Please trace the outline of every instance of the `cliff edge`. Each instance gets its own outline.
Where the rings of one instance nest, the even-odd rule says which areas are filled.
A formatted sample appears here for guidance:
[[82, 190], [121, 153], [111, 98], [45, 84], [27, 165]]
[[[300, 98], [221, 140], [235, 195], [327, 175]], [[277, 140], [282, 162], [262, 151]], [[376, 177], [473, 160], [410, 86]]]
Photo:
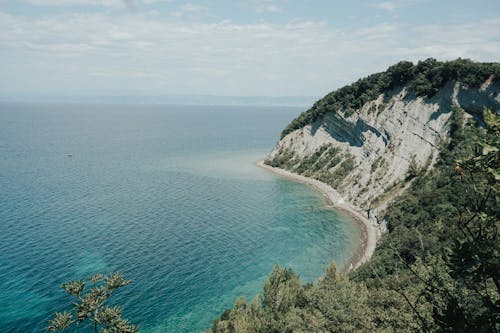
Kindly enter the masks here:
[[475, 117], [481, 122], [481, 113], [484, 108], [500, 110], [500, 73], [498, 64], [477, 63], [461, 59], [444, 63], [431, 59], [416, 64], [402, 62], [389, 68], [386, 72], [377, 73], [331, 93], [326, 96], [292, 122], [283, 133], [281, 139], [265, 161], [268, 165], [285, 169], [324, 182], [335, 188], [344, 200], [362, 209], [377, 225], [383, 220], [383, 212], [389, 201], [404, 191], [417, 172], [426, 172], [432, 168], [439, 155], [441, 143], [448, 137], [450, 130], [450, 118], [455, 107], [465, 110], [467, 117]]

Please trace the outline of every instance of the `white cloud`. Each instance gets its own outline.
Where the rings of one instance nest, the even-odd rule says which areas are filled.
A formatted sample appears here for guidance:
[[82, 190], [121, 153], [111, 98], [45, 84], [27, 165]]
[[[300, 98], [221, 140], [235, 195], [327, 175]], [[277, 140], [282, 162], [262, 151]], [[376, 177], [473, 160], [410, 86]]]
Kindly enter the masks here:
[[[409, 26], [384, 23], [369, 27], [346, 29], [333, 28], [324, 22], [308, 21], [294, 21], [284, 24], [259, 23], [241, 24], [224, 21], [217, 23], [203, 23], [183, 20], [169, 21], [157, 16], [92, 14], [75, 14], [32, 19], [0, 13], [0, 92], [29, 90], [46, 92], [94, 90], [109, 93], [124, 92], [132, 94], [184, 94], [188, 93], [226, 95], [319, 95], [370, 73], [381, 70], [401, 59], [417, 60], [432, 57], [443, 59], [466, 57], [482, 61], [496, 61], [500, 52], [500, 18], [456, 25], [444, 24]], [[183, 10], [198, 12], [196, 8], [188, 6]]]
[[121, 7], [121, 8], [134, 6], [134, 5], [142, 3], [147, 5], [151, 5], [159, 3], [165, 3], [173, 1], [171, 0], [28, 0], [31, 4], [39, 6], [92, 6], [115, 7]]
[[173, 1], [171, 0], [143, 0], [141, 1], [145, 4], [150, 4], [163, 3], [161, 2], [165, 3]]
[[372, 6], [379, 9], [386, 10], [392, 12], [399, 8], [400, 7], [396, 2], [392, 1], [385, 1], [381, 2], [372, 4]]
[[131, 1], [123, 0], [29, 0], [30, 3], [35, 5], [42, 6], [94, 6], [99, 5], [109, 7], [119, 7], [124, 6], [131, 3]]
[[370, 4], [371, 7], [386, 11], [392, 14], [403, 8], [408, 7], [414, 5], [427, 6], [430, 4], [424, 4], [430, 0], [387, 0], [385, 1], [375, 2]]
[[183, 5], [176, 11], [174, 11], [169, 15], [177, 17], [182, 17], [188, 15], [197, 15], [202, 14], [208, 11], [207, 7], [196, 5], [189, 3], [187, 3]]
[[282, 7], [278, 6], [275, 0], [255, 0], [254, 5], [255, 10], [258, 12], [278, 13], [282, 12]]

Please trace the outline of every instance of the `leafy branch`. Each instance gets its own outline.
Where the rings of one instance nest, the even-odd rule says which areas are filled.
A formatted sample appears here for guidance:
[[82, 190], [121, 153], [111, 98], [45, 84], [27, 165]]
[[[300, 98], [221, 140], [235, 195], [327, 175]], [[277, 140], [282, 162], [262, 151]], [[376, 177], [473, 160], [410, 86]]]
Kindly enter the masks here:
[[80, 327], [86, 323], [92, 327], [95, 333], [139, 333], [138, 327], [130, 323], [128, 319], [122, 318], [122, 309], [117, 306], [110, 307], [105, 304], [111, 295], [118, 289], [130, 284], [131, 280], [125, 280], [120, 272], [115, 272], [103, 277], [103, 274], [97, 274], [85, 280], [75, 280], [62, 284], [61, 288], [74, 297], [77, 301], [72, 302], [73, 312], [56, 312], [53, 319], [48, 322], [47, 331], [60, 331], [67, 332], [73, 324]]

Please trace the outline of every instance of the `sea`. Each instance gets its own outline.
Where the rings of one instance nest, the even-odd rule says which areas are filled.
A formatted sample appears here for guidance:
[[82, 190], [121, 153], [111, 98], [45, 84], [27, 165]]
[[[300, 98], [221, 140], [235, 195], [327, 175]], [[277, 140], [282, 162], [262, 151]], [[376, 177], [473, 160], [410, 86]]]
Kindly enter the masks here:
[[304, 282], [315, 282], [323, 273], [326, 266], [334, 260], [341, 267], [357, 247], [357, 230], [347, 217], [327, 207], [323, 196], [308, 186], [285, 179], [257, 167], [254, 162], [264, 158], [278, 141], [281, 130], [304, 109], [294, 107], [207, 106], [32, 103], [2, 102], [0, 106], [0, 332], [43, 332], [55, 311], [71, 311], [71, 299], [59, 286], [72, 279], [82, 279], [96, 273], [120, 272], [133, 283], [115, 292], [109, 302], [123, 307], [123, 316], [140, 327], [141, 332], [201, 332], [211, 326], [212, 320], [234, 304], [238, 297], [252, 298], [263, 293], [263, 284], [275, 264], [292, 268]]

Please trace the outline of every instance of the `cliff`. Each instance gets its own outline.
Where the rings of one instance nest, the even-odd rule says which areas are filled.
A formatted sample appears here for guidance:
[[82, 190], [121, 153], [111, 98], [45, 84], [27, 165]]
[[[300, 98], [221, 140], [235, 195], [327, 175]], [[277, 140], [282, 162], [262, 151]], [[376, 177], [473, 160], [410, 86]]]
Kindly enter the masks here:
[[[345, 200], [364, 210], [370, 210], [374, 219], [384, 209], [389, 201], [404, 190], [416, 172], [427, 171], [433, 167], [438, 157], [441, 143], [449, 136], [450, 120], [454, 106], [466, 111], [466, 116], [480, 119], [483, 108], [500, 110], [500, 83], [495, 75], [499, 64], [489, 65], [489, 69], [472, 84], [459, 81], [465, 74], [449, 74], [449, 80], [439, 82], [430, 93], [423, 94], [418, 89], [418, 68], [422, 62], [416, 65], [404, 64], [409, 77], [404, 84], [398, 85], [390, 82], [391, 70], [365, 79], [377, 82], [376, 88], [366, 88], [362, 79], [349, 87], [360, 96], [370, 94], [376, 98], [365, 98], [360, 107], [345, 106], [345, 96], [338, 96], [345, 87], [328, 95], [299, 117], [284, 131], [284, 135], [266, 160], [267, 164], [320, 180], [334, 187]], [[309, 123], [302, 121], [302, 126], [295, 125], [299, 119], [312, 119]], [[443, 64], [431, 59], [433, 68]], [[385, 76], [388, 83], [379, 83]], [[471, 63], [473, 67], [479, 64]]]

